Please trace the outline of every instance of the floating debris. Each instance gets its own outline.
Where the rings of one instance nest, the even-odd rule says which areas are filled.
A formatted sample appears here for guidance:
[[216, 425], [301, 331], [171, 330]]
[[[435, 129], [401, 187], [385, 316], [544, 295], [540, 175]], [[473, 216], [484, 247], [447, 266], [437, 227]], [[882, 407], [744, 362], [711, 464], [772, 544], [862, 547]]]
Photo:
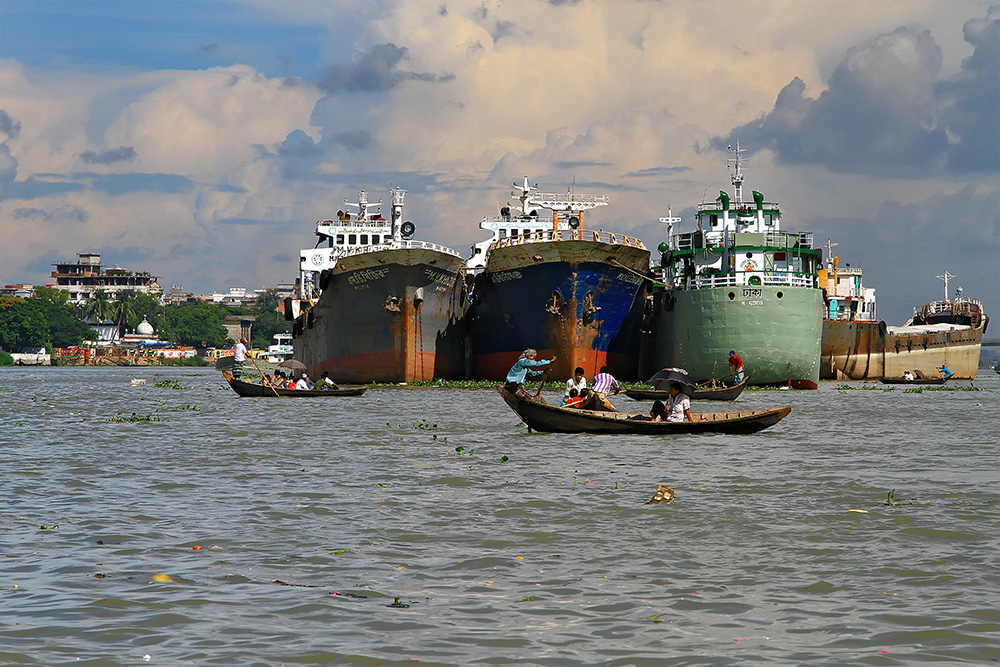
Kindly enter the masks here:
[[656, 492], [653, 497], [649, 500], [647, 504], [670, 503], [675, 499], [675, 493], [673, 489], [661, 484], [657, 488]]
[[395, 608], [409, 608], [411, 604], [402, 603], [398, 597], [394, 598], [394, 602], [389, 604], [385, 605], [386, 607]]
[[135, 387], [136, 386], [145, 385], [147, 381], [145, 380], [147, 379], [139, 378], [133, 378], [131, 381], [131, 386]]

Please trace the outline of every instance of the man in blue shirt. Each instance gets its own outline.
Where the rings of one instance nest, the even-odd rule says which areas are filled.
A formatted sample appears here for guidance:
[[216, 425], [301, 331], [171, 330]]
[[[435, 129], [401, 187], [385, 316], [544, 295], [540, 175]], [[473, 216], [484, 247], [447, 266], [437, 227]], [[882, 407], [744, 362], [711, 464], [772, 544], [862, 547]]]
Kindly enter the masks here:
[[528, 373], [533, 376], [541, 375], [544, 371], [533, 370], [531, 368], [548, 365], [556, 360], [555, 356], [550, 360], [537, 360], [537, 351], [530, 348], [525, 350], [509, 371], [506, 378], [508, 391], [515, 392], [522, 386]]
[[947, 367], [946, 365], [943, 365], [937, 369], [944, 374], [945, 380], [949, 379], [953, 374]]

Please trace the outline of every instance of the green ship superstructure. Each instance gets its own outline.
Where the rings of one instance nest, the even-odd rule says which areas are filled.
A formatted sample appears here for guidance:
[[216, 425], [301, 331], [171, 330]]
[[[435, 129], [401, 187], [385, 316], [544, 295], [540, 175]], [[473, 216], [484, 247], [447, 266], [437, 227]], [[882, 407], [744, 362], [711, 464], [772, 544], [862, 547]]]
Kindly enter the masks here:
[[735, 351], [742, 359], [751, 384], [809, 389], [818, 387], [822, 331], [823, 299], [816, 274], [822, 260], [811, 233], [790, 233], [781, 230], [781, 212], [777, 203], [765, 202], [763, 194], [753, 191], [751, 201], [744, 201], [742, 187], [744, 163], [737, 143], [734, 159], [728, 160], [735, 196], [722, 191], [715, 201], [697, 206], [695, 232], [674, 233], [673, 226], [682, 219], [669, 217], [659, 219], [667, 225], [668, 240], [658, 245], [661, 253], [658, 282], [647, 303], [644, 331], [643, 369], [651, 374], [667, 366], [685, 369], [697, 381], [726, 378], [730, 373], [728, 352]]

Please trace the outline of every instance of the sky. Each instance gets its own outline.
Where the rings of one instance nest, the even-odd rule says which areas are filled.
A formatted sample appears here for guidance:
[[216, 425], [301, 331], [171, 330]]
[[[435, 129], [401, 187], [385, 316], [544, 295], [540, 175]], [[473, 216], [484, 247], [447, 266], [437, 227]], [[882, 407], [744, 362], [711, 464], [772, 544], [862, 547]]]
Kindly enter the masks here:
[[54, 261], [74, 261], [79, 252], [101, 252], [104, 263], [160, 275], [161, 285], [201, 293], [270, 286], [296, 278], [298, 250], [315, 246], [315, 221], [333, 216], [362, 189], [386, 201], [393, 185], [407, 189], [405, 217], [417, 225], [417, 238], [450, 245], [468, 257], [470, 244], [488, 237], [477, 225], [511, 199], [511, 184], [526, 177], [543, 191], [608, 194], [611, 205], [588, 213], [587, 225], [637, 236], [652, 250], [664, 239], [667, 210], [682, 218], [679, 231], [693, 230], [696, 205], [730, 189], [726, 147], [738, 141], [747, 154], [744, 186], [780, 203], [785, 231], [813, 233], [817, 245], [831, 239], [841, 263], [864, 268], [866, 286], [876, 288], [879, 319], [902, 325], [914, 307], [943, 296], [942, 274], [1000, 319], [1000, 4], [973, 0], [907, 0], [803, 2], [799, 0], [284, 0], [4, 0], [0, 5], [0, 283], [46, 283]]

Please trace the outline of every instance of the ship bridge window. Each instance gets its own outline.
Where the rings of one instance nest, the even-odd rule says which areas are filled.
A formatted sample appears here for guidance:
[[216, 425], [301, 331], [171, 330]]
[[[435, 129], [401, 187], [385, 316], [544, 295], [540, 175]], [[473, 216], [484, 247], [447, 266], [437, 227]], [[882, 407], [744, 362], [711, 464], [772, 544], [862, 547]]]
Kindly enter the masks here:
[[366, 234], [361, 234], [360, 237], [360, 242], [363, 246], [368, 244], [368, 235]]
[[507, 235], [507, 231], [504, 227], [499, 230], [499, 237], [504, 239]]
[[775, 253], [774, 254], [774, 260], [777, 261], [786, 261], [786, 253], [784, 252], [777, 252]]
[[773, 215], [769, 214], [765, 214], [764, 219], [765, 225], [772, 225], [774, 224]]
[[517, 228], [513, 228], [510, 233], [512, 237], [518, 236], [518, 230]]
[[337, 234], [336, 238], [336, 242], [339, 246], [344, 244], [344, 234]]
[[710, 222], [712, 226], [716, 226], [719, 224], [718, 215], [714, 214], [710, 216]]
[[372, 235], [371, 240], [372, 238], [372, 244], [376, 244], [376, 245], [380, 243], [380, 236], [378, 235]]
[[349, 234], [348, 237], [348, 244], [351, 245], [356, 245], [357, 243], [357, 235], [355, 234]]

